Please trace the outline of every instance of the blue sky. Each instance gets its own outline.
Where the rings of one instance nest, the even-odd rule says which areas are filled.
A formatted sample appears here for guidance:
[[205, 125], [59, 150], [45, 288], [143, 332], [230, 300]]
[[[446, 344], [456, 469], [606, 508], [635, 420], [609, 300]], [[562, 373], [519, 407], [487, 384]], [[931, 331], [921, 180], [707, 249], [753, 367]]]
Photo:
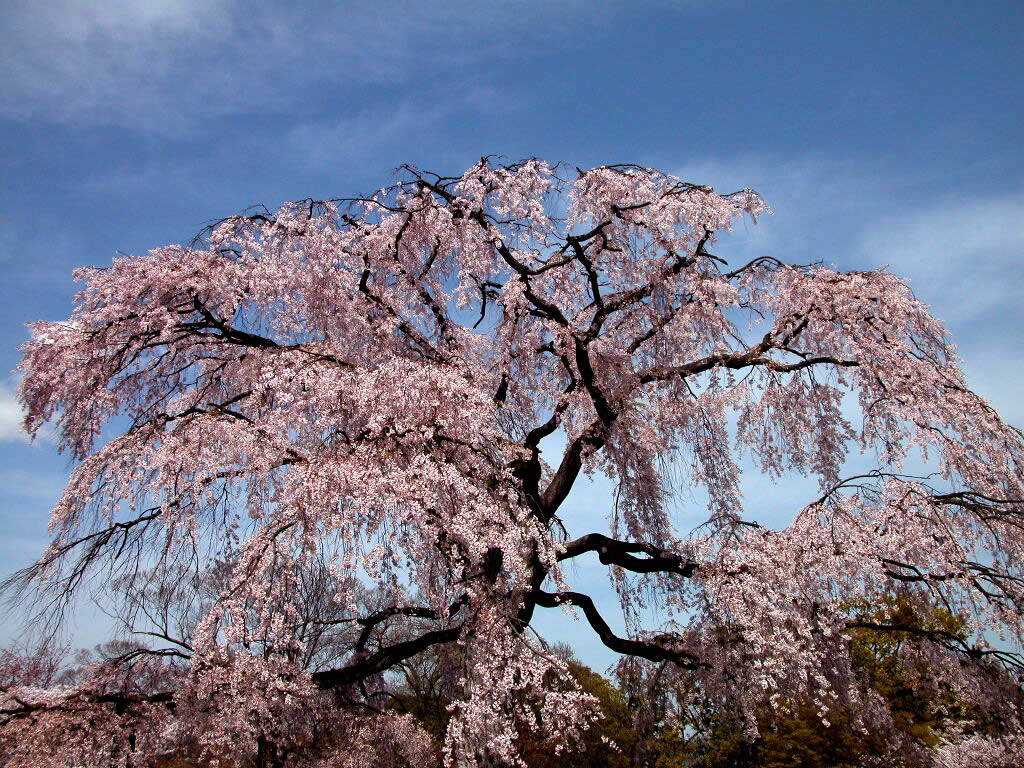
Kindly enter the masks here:
[[[505, 2], [391, 2], [303, 3], [149, 0], [7, 2], [0, 34], [0, 363], [0, 396], [0, 576], [28, 563], [45, 545], [46, 513], [62, 488], [69, 464], [45, 440], [29, 445], [19, 431], [13, 372], [29, 320], [66, 318], [75, 288], [69, 274], [76, 265], [107, 264], [117, 251], [138, 253], [172, 242], [188, 242], [204, 223], [258, 203], [365, 193], [393, 180], [393, 169], [404, 162], [454, 175], [483, 155], [536, 156], [586, 167], [615, 162], [644, 163], [726, 191], [751, 185], [777, 210], [756, 227], [742, 226], [717, 249], [726, 256], [767, 253], [799, 262], [820, 260], [852, 269], [890, 265], [951, 328], [970, 382], [1014, 424], [1024, 426], [1019, 338], [1024, 325], [1024, 158], [1021, 149], [1024, 6], [1017, 2]], [[569, 516], [581, 533], [607, 506], [607, 491], [598, 485], [571, 498]], [[782, 515], [795, 503], [799, 483], [772, 488], [754, 478], [749, 494]], [[573, 640], [586, 634], [562, 621], [545, 620], [545, 633]], [[78, 638], [95, 643], [103, 628], [84, 612]], [[579, 643], [585, 659], [602, 668], [610, 659], [593, 644]], [[582, 565], [575, 578], [582, 588], [598, 569]]]

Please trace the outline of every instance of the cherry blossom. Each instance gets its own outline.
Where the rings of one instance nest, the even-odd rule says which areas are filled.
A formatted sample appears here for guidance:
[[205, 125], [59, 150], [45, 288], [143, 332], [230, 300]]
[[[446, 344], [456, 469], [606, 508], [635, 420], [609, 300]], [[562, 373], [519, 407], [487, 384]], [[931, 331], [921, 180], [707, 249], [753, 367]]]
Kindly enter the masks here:
[[[27, 429], [33, 434], [52, 421], [76, 468], [50, 519], [51, 544], [36, 564], [7, 585], [56, 613], [84, 584], [112, 584], [141, 646], [131, 660], [171, 666], [143, 690], [126, 683], [115, 660], [73, 687], [5, 689], [0, 732], [26, 765], [63, 765], [72, 757], [45, 757], [50, 730], [78, 727], [74, 749], [119, 766], [186, 748], [225, 765], [293, 760], [327, 730], [346, 759], [384, 749], [367, 728], [387, 732], [388, 753], [365, 759], [423, 762], [428, 747], [416, 725], [383, 709], [376, 691], [389, 667], [436, 646], [460, 649], [444, 764], [516, 763], [517, 708], [535, 706], [537, 729], [569, 742], [592, 722], [596, 708], [529, 625], [538, 610], [557, 608], [578, 617], [618, 654], [670, 665], [712, 697], [740, 703], [752, 733], [759, 708], [810, 699], [825, 720], [837, 706], [857, 712], [866, 728], [887, 718], [849, 658], [847, 633], [864, 626], [906, 637], [906, 653], [925, 657], [964, 701], [993, 712], [1015, 707], [1024, 599], [1024, 438], [966, 386], [945, 330], [893, 273], [783, 264], [770, 256], [733, 264], [715, 245], [737, 219], [771, 213], [753, 190], [723, 194], [648, 168], [623, 164], [582, 171], [532, 160], [503, 166], [488, 158], [452, 178], [405, 167], [398, 183], [366, 198], [304, 201], [224, 219], [195, 240], [75, 272], [83, 286], [68, 322], [34, 322], [21, 366]], [[795, 472], [816, 477], [820, 489], [782, 530], [763, 526], [740, 492], [740, 466], [747, 455], [772, 478]], [[627, 631], [615, 633], [589, 596], [574, 589], [564, 563], [593, 551], [606, 566], [621, 599]], [[592, 514], [593, 532], [568, 539], [558, 513], [581, 473], [605, 473], [616, 495]], [[204, 600], [192, 600], [179, 632], [153, 618], [168, 585], [197, 583], [214, 569], [220, 575]], [[858, 612], [895, 594], [925, 615], [937, 604], [967, 623], [958, 636], [903, 617]], [[672, 513], [681, 483], [710, 499], [702, 525], [682, 531]], [[651, 629], [637, 620], [644, 600], [672, 613], [672, 624]], [[848, 453], [858, 449], [879, 459], [874, 471], [844, 477]], [[926, 478], [905, 474], [906, 458], [920, 453], [936, 473]], [[329, 662], [311, 652], [312, 626], [331, 642]]]

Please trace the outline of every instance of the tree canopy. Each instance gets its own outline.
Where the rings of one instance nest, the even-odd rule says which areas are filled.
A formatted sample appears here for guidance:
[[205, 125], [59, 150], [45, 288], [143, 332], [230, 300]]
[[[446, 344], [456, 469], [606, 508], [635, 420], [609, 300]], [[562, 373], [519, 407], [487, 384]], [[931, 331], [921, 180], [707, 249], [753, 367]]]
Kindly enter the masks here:
[[[302, 201], [224, 219], [193, 241], [75, 272], [84, 285], [68, 322], [34, 322], [21, 366], [29, 432], [52, 421], [77, 466], [51, 518], [52, 545], [8, 584], [56, 618], [83, 585], [103, 584], [137, 645], [68, 687], [7, 687], [0, 705], [0, 737], [14, 747], [7, 765], [62, 765], [72, 757], [46, 753], [55, 733], [81, 733], [81, 753], [106, 764], [133, 765], [173, 753], [185, 741], [219, 765], [297, 763], [302, 747], [328, 733], [338, 760], [422, 762], [430, 748], [419, 725], [380, 702], [381, 679], [422, 654], [447, 655], [445, 764], [513, 763], [526, 730], [571, 745], [596, 717], [597, 700], [529, 627], [538, 610], [574, 611], [614, 652], [666, 667], [712, 702], [727, 703], [752, 739], [764, 714], [798, 703], [826, 724], [832, 716], [866, 729], [889, 727], [897, 715], [850, 651], [850, 635], [866, 630], [899, 637], [901, 658], [922, 660], [960, 700], [1014, 726], [1021, 663], [1024, 438], [966, 386], [945, 331], [898, 277], [885, 271], [842, 271], [819, 264], [789, 265], [769, 256], [735, 264], [716, 249], [716, 237], [741, 217], [770, 212], [751, 189], [725, 194], [634, 164], [576, 170], [535, 160], [503, 165], [488, 158], [452, 178], [405, 166], [397, 183], [365, 198]], [[816, 477], [820, 488], [781, 530], [761, 524], [740, 493], [740, 462], [747, 455], [771, 478], [795, 471]], [[572, 587], [565, 564], [595, 552], [620, 596], [627, 631], [615, 633], [590, 596]], [[568, 538], [558, 513], [582, 473], [605, 473], [616, 489], [583, 536]], [[710, 499], [701, 525], [681, 531], [672, 510], [687, 487]], [[878, 456], [874, 470], [843, 477], [849, 449]], [[637, 606], [643, 599], [672, 617], [663, 628], [642, 627]], [[936, 472], [926, 478], [903, 472], [910, 452], [921, 452]], [[938, 604], [957, 626], [912, 619], [933, 615]], [[143, 685], [123, 670], [149, 667]]]

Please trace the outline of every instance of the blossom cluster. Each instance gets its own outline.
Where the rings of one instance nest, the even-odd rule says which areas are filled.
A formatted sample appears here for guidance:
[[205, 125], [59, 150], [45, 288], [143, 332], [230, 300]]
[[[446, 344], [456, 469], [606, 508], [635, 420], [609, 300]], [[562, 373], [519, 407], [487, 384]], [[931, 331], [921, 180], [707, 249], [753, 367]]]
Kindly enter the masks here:
[[[965, 621], [960, 635], [876, 614], [869, 620], [880, 631], [902, 632], [962, 697], [992, 709], [1012, 700], [995, 668], [1023, 638], [1024, 439], [967, 387], [945, 331], [900, 279], [886, 272], [843, 272], [820, 265], [790, 266], [769, 257], [734, 265], [711, 249], [738, 217], [771, 213], [751, 189], [725, 195], [648, 168], [616, 165], [574, 172], [536, 160], [501, 166], [486, 158], [455, 178], [406, 169], [400, 182], [365, 199], [301, 202], [224, 220], [190, 246], [170, 246], [75, 273], [84, 284], [68, 322], [36, 322], [23, 354], [21, 395], [32, 434], [52, 421], [77, 466], [51, 518], [52, 543], [29, 575], [58, 607], [88, 578], [186, 581], [220, 573], [204, 601], [192, 601], [181, 634], [151, 626], [166, 604], [128, 607], [130, 629], [164, 639], [186, 667], [167, 687], [120, 705], [91, 688], [22, 690], [3, 729], [27, 756], [45, 743], [28, 712], [90, 713], [81, 750], [114, 733], [125, 754], [187, 741], [213, 760], [315, 739], [333, 705], [350, 742], [370, 744], [367, 715], [351, 716], [350, 703], [372, 709], [374, 684], [388, 668], [435, 645], [459, 648], [460, 678], [444, 753], [452, 766], [486, 753], [512, 762], [523, 701], [536, 708], [538, 729], [570, 739], [593, 720], [593, 704], [527, 628], [537, 608], [575, 604], [609, 648], [677, 663], [714, 697], [739, 703], [752, 728], [756, 709], [807, 696], [825, 721], [837, 707], [859, 712], [865, 726], [886, 720], [883, 704], [866, 690], [848, 654], [847, 632], [869, 621], [858, 610], [895, 596], [924, 616], [937, 605]], [[625, 613], [628, 638], [617, 637], [585, 597], [572, 592], [559, 562], [599, 545], [567, 542], [557, 513], [581, 473], [605, 472], [617, 492], [592, 518]], [[782, 531], [759, 526], [740, 491], [740, 465], [748, 455], [772, 478], [795, 472], [817, 477], [820, 490]], [[671, 512], [681, 483], [708, 495], [707, 516], [694, 530], [680, 530]], [[382, 713], [376, 719], [407, 757], [423, 753], [422, 735], [405, 719]], [[644, 596], [681, 618], [672, 631], [645, 631], [638, 622]], [[856, 446], [880, 459], [873, 472], [844, 478], [848, 452]], [[932, 478], [908, 478], [903, 465], [913, 450], [936, 467]], [[168, 591], [145, 587], [124, 592], [146, 602]], [[337, 652], [321, 665], [326, 636]], [[186, 736], [184, 712], [202, 731]]]

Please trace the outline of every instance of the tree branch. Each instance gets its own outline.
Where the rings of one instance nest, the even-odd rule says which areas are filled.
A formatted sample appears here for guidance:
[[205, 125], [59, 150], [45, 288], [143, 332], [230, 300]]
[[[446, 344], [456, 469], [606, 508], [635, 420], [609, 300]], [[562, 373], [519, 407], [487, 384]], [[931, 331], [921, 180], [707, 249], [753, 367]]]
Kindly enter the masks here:
[[[418, 618], [433, 619], [439, 619], [437, 612], [430, 608], [419, 606], [392, 606], [375, 612], [366, 617], [356, 620], [363, 628], [354, 645], [354, 649], [358, 652], [364, 651], [365, 647], [374, 628], [383, 621], [398, 615]], [[453, 617], [470, 600], [466, 594], [452, 602], [448, 610], [448, 618]]]
[[716, 367], [722, 367], [733, 369], [761, 366], [776, 372], [793, 372], [813, 366], [826, 364], [841, 367], [854, 367], [860, 364], [856, 361], [824, 356], [807, 358], [794, 363], [783, 363], [761, 355], [755, 348], [749, 351], [710, 356], [684, 365], [650, 369], [639, 377], [642, 384], [665, 380], [676, 376], [683, 377], [704, 372]]
[[400, 662], [417, 655], [433, 645], [450, 643], [457, 640], [462, 629], [461, 625], [445, 629], [430, 631], [412, 640], [401, 642], [394, 645], [385, 647], [371, 654], [359, 656], [349, 664], [341, 668], [314, 673], [312, 677], [315, 684], [322, 689], [330, 689], [352, 684], [378, 673], [382, 672]]
[[[705, 665], [695, 656], [687, 652], [673, 649], [664, 645], [619, 637], [613, 633], [610, 627], [597, 610], [591, 598], [581, 593], [567, 591], [556, 593], [550, 593], [539, 590], [534, 593], [538, 605], [549, 608], [557, 607], [565, 603], [570, 603], [581, 608], [591, 626], [598, 635], [605, 646], [621, 654], [641, 657], [655, 662], [670, 661], [686, 669], [695, 669]], [[666, 635], [665, 640], [675, 639]]]
[[[591, 533], [565, 544], [565, 551], [558, 555], [559, 561], [576, 557], [587, 552], [596, 551], [602, 564], [617, 565], [637, 573], [648, 573], [657, 572], [674, 573], [687, 578], [692, 576], [699, 564], [674, 553], [643, 542], [628, 542], [613, 539], [598, 533]], [[646, 558], [636, 557], [631, 553], [643, 553], [650, 556]]]

